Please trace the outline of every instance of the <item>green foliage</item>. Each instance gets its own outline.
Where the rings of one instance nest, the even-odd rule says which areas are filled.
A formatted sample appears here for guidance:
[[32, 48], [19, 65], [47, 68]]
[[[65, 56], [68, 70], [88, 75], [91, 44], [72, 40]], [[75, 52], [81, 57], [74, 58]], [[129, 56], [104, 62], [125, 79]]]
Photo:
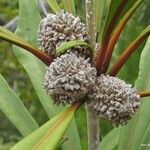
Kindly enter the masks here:
[[104, 137], [102, 141], [99, 145], [99, 148], [103, 150], [117, 150], [118, 145], [119, 141], [119, 134], [121, 130], [121, 128], [117, 128], [115, 129], [114, 129]]
[[[148, 24], [147, 19], [146, 10], [142, 12], [141, 7], [146, 7], [150, 6], [150, 3], [146, 3], [148, 2], [146, 0], [142, 5], [137, 11], [135, 15], [131, 18], [124, 31], [122, 34], [120, 39], [116, 47], [115, 51], [113, 55], [112, 63], [116, 60], [125, 48], [127, 48], [127, 44], [128, 46], [143, 30]], [[139, 69], [139, 65], [140, 55], [144, 46], [144, 44], [142, 44], [131, 56], [127, 62], [123, 67], [118, 74], [119, 77], [123, 79], [129, 83], [133, 84], [134, 85], [136, 78], [137, 80]], [[144, 20], [145, 20], [145, 22], [141, 21]], [[147, 23], [147, 24], [145, 23], [146, 21]], [[134, 67], [134, 72], [133, 70]]]
[[[8, 86], [2, 77], [0, 77], [0, 86], [4, 87], [0, 89], [0, 108], [4, 113], [13, 123], [16, 127], [24, 136], [30, 133], [38, 127], [37, 124], [18, 97], [18, 95], [23, 98], [29, 109], [36, 119], [38, 123], [42, 124], [46, 122], [48, 118], [47, 119], [46, 113], [51, 120], [49, 121], [37, 130], [19, 142], [13, 149], [19, 149], [23, 147], [28, 150], [47, 134], [46, 133], [60, 119], [60, 115], [53, 117], [62, 111], [66, 107], [54, 106], [50, 97], [46, 95], [46, 94], [42, 87], [42, 83], [46, 67], [41, 61], [31, 54], [18, 47], [14, 46], [14, 53], [23, 69], [19, 66], [14, 57], [9, 56], [13, 54], [7, 49], [11, 48], [5, 43], [0, 43], [1, 50], [6, 47], [5, 51], [0, 50], [4, 55], [0, 55], [0, 62], [3, 62], [0, 71], [5, 77], [10, 72], [8, 79], [13, 80], [18, 80], [11, 77], [11, 73], [15, 71], [17, 75], [20, 74], [24, 81], [30, 79], [26, 86], [26, 83], [18, 87], [16, 91], [17, 96]], [[113, 129], [107, 122], [102, 120], [100, 124], [101, 128], [101, 135], [102, 141], [100, 145], [101, 149], [111, 150], [115, 150], [119, 149], [123, 150], [127, 149], [140, 150], [145, 149], [139, 145], [148, 143], [150, 130], [149, 125], [150, 115], [149, 106], [150, 108], [149, 98], [144, 98], [142, 104], [142, 106], [137, 115], [125, 126]], [[142, 53], [141, 58], [140, 57], [141, 51], [144, 45], [144, 43], [129, 60], [118, 75], [121, 78], [133, 84], [137, 78], [136, 87], [140, 90], [150, 89], [149, 80], [149, 50], [150, 40], [148, 41]], [[20, 20], [16, 33], [35, 46], [37, 42], [36, 39], [37, 30], [40, 19], [41, 19], [37, 8], [37, 0], [19, 0], [19, 14]], [[130, 21], [122, 35], [116, 47], [116, 50], [113, 56], [112, 63], [121, 54], [123, 49], [139, 34], [148, 23], [149, 5], [149, 0], [145, 0], [144, 6], [140, 8]], [[66, 135], [68, 139], [66, 142], [62, 144], [62, 149], [71, 150], [81, 149], [86, 150], [87, 148], [87, 140], [86, 117], [84, 107], [77, 112], [75, 120], [74, 119], [69, 128]], [[120, 0], [112, 1], [95, 0], [96, 27], [99, 37], [103, 38], [106, 31], [115, 11], [121, 2]], [[83, 22], [85, 22], [85, 1], [75, 0], [64, 0], [59, 3], [55, 0], [46, 0], [54, 12], [58, 12], [63, 8], [67, 11], [71, 12], [75, 15], [76, 14], [82, 17]], [[41, 149], [46, 149], [45, 145], [52, 146], [50, 141], [57, 140], [53, 142], [55, 149], [69, 123], [74, 114], [70, 114], [67, 123], [61, 124], [60, 129], [55, 132], [46, 140], [42, 141]], [[17, 14], [17, 9], [12, 9], [17, 7], [17, 1], [8, 2], [8, 1], [0, 1], [3, 7], [0, 11], [0, 17], [5, 21], [9, 19]], [[124, 10], [119, 14], [118, 19], [113, 28], [112, 31], [124, 14], [132, 7], [136, 0], [127, 1]], [[57, 49], [58, 53], [62, 53], [66, 51], [66, 49], [76, 45], [82, 44], [85, 45], [85, 43], [80, 43], [66, 42]], [[0, 148], [5, 146], [3, 142], [0, 142]], [[15, 85], [16, 82], [10, 81], [11, 85]], [[28, 74], [28, 78], [24, 74], [24, 70]], [[40, 114], [42, 111], [41, 118], [36, 117]], [[4, 10], [6, 5], [9, 10]], [[139, 60], [140, 59], [140, 68], [138, 68]], [[4, 63], [5, 58], [9, 59]], [[23, 122], [18, 122], [21, 118]], [[22, 127], [21, 123], [25, 123]], [[9, 147], [9, 143], [5, 148]], [[9, 15], [2, 15], [7, 13]], [[77, 123], [77, 127], [75, 121], [76, 119]], [[30, 121], [31, 126], [28, 125]], [[5, 92], [9, 93], [8, 96]], [[137, 75], [139, 70], [139, 76]], [[112, 132], [108, 132], [112, 129]], [[14, 143], [10, 143], [11, 146]], [[17, 71], [16, 67], [19, 68]]]
[[[150, 115], [150, 108], [149, 110], [150, 104], [149, 98], [145, 98], [141, 100], [142, 105], [141, 108], [139, 110], [138, 114], [125, 126], [115, 129], [114, 129], [103, 139], [102, 143], [101, 143], [104, 150], [106, 149], [113, 150], [117, 145], [117, 149], [125, 150], [128, 149], [137, 150], [137, 149], [141, 150], [144, 148], [140, 145], [143, 144], [148, 144], [150, 136], [149, 131], [149, 122], [150, 118], [149, 113]], [[149, 63], [149, 54], [150, 38], [147, 43], [142, 52], [141, 58], [140, 59], [140, 63], [139, 74], [138, 78], [136, 82], [136, 88], [139, 90], [145, 90], [150, 88], [149, 77], [150, 79], [149, 69], [148, 69], [150, 64]], [[111, 141], [111, 140], [113, 136], [118, 137], [113, 140], [113, 147], [111, 142], [109, 145], [107, 141]], [[105, 146], [106, 144], [107, 142], [107, 146]]]
[[[150, 137], [150, 136], [144, 136], [150, 133], [147, 133], [149, 126], [149, 118], [150, 120], [149, 113], [150, 113], [149, 109], [150, 105], [150, 101], [147, 100], [150, 98], [144, 98], [142, 101], [142, 105], [139, 111], [139, 114], [134, 118], [132, 122], [131, 122], [126, 126], [121, 129], [120, 140], [119, 144], [119, 148], [123, 149], [127, 149], [126, 148], [135, 150], [141, 147], [139, 146], [142, 144], [148, 143], [147, 142]], [[146, 60], [150, 59], [147, 57], [149, 53], [149, 41], [148, 41], [144, 49], [143, 49], [140, 61], [139, 75], [137, 80], [136, 82], [136, 86], [138, 90], [145, 89], [145, 90], [150, 88], [149, 79], [150, 78], [148, 70], [149, 66], [148, 61]], [[128, 138], [126, 135], [128, 131]], [[148, 80], [145, 80], [146, 79]], [[141, 148], [142, 150], [142, 147]]]
[[9, 87], [6, 82], [0, 74], [0, 86], [1, 84], [0, 93], [0, 108], [3, 112], [11, 121], [20, 132], [24, 137], [33, 131], [38, 128], [38, 126], [34, 119], [31, 116], [21, 101], [17, 96]]
[[54, 149], [56, 149], [63, 135], [74, 115], [74, 113], [76, 110], [78, 106], [74, 105], [70, 107], [62, 113], [56, 116], [49, 121], [37, 130], [22, 140], [13, 147], [12, 150], [19, 150], [17, 149], [25, 150], [30, 149], [49, 150], [49, 148]]
[[[47, 113], [49, 117], [52, 117], [56, 115], [56, 114], [64, 109], [63, 107], [54, 106], [52, 101], [50, 98], [46, 93], [42, 87], [43, 79], [45, 72], [46, 66], [34, 56], [31, 54], [27, 52], [22, 50], [21, 48], [15, 47], [14, 48], [14, 52], [20, 63], [22, 65], [29, 76], [33, 85], [34, 88], [38, 96], [40, 101]], [[36, 2], [35, 0], [31, 2], [30, 3], [30, 8], [28, 4], [29, 2], [30, 1], [26, 1], [20, 0], [20, 4], [19, 2], [20, 8], [20, 12], [19, 17], [20, 15], [20, 20], [19, 25], [17, 29], [17, 34], [25, 38], [31, 43], [35, 45], [36, 45], [36, 34], [38, 26], [40, 19], [38, 10], [36, 6]], [[64, 143], [63, 146], [66, 148], [64, 149], [68, 149], [72, 146], [70, 145], [74, 145], [74, 148], [72, 149], [80, 149], [80, 145], [78, 133], [75, 123], [73, 121], [68, 131], [67, 136], [69, 138], [69, 142], [66, 142], [66, 147]], [[32, 18], [34, 17], [31, 15], [29, 15], [33, 13], [36, 17]], [[34, 69], [34, 74], [33, 72]]]
[[18, 8], [17, 10], [18, 2], [17, 0], [10, 1], [6, 0], [0, 0], [0, 19], [3, 20], [4, 23], [9, 20], [13, 17], [15, 17], [18, 13]]
[[94, 3], [95, 9], [94, 7], [95, 19], [95, 24], [96, 30], [99, 34], [101, 30], [100, 30], [102, 25], [103, 17], [104, 13], [102, 12], [107, 12], [105, 10], [107, 3], [107, 1], [99, 0], [95, 0]]
[[57, 49], [56, 47], [56, 52], [58, 55], [64, 53], [69, 49], [76, 46], [81, 46], [90, 47], [88, 48], [92, 49], [90, 45], [85, 42], [78, 40], [73, 40], [75, 41], [63, 42]]
[[63, 6], [65, 10], [71, 13], [75, 16], [76, 14], [75, 5], [74, 0], [62, 0]]
[[50, 7], [55, 13], [61, 11], [61, 10], [56, 0], [46, 0]]
[[[133, 5], [137, 0], [133, 0], [127, 1], [128, 0], [121, 1], [119, 0], [113, 1], [114, 0], [110, 1], [111, 2], [107, 4], [109, 8], [108, 11], [107, 18], [106, 16], [105, 24], [103, 28], [102, 30], [101, 28], [102, 34], [102, 40], [103, 38], [105, 33], [111, 21], [111, 19], [112, 19], [115, 12], [120, 4], [121, 3], [123, 2], [125, 6], [122, 12], [118, 12], [117, 17], [118, 15], [117, 19], [118, 18], [116, 22], [116, 24], [114, 24], [114, 28], [118, 22], [119, 22], [122, 17]], [[105, 12], [104, 10], [103, 14]]]

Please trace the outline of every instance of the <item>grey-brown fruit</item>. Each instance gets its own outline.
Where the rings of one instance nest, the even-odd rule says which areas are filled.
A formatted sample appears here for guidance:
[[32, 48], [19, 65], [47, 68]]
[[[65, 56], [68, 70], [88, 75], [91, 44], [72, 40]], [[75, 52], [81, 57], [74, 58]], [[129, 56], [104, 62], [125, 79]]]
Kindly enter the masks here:
[[108, 120], [117, 125], [117, 126], [121, 124], [121, 125], [126, 124], [128, 120], [132, 118], [138, 108], [139, 108], [140, 104], [139, 99], [140, 101], [140, 97], [137, 93], [136, 95], [136, 90], [134, 87], [133, 89], [131, 85], [116, 77], [112, 77], [108, 75], [107, 76], [101, 75], [101, 76], [97, 78], [96, 84], [92, 91], [90, 92], [88, 96], [90, 100], [89, 99], [88, 104], [92, 110], [94, 110], [100, 117]]
[[61, 103], [66, 104], [66, 103], [71, 104], [80, 101], [80, 99], [84, 98], [91, 89], [93, 85], [94, 84], [95, 84], [96, 75], [97, 73], [95, 68], [93, 68], [89, 62], [89, 59], [85, 59], [81, 57], [77, 57], [74, 53], [71, 52], [70, 54], [65, 54], [60, 57], [57, 57], [54, 61], [47, 69], [46, 74], [44, 79], [44, 83], [43, 85], [46, 90], [48, 94], [52, 96], [54, 100], [54, 103], [59, 104]]
[[68, 41], [77, 40], [87, 41], [88, 39], [87, 30], [85, 24], [81, 22], [79, 17], [76, 17], [71, 14], [67, 12], [66, 13], [62, 10], [61, 12], [54, 14], [47, 14], [47, 16], [43, 19], [41, 21], [39, 26], [38, 35], [38, 42], [40, 47], [46, 52], [50, 54], [56, 55], [56, 47], [60, 46], [61, 43], [64, 42]]

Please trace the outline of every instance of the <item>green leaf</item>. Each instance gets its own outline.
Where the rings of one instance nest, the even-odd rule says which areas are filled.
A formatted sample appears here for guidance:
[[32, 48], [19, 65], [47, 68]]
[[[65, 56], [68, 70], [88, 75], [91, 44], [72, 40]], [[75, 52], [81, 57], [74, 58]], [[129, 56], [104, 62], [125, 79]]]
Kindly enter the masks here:
[[85, 46], [90, 48], [91, 49], [92, 49], [90, 45], [85, 42], [78, 40], [73, 40], [75, 41], [64, 42], [58, 47], [56, 48], [56, 52], [58, 55], [64, 53], [66, 51], [68, 51], [66, 50], [76, 46]]
[[[121, 137], [119, 137], [123, 139], [120, 142], [123, 142], [123, 140], [128, 142], [128, 144], [127, 145], [123, 145], [124, 147], [124, 149], [129, 147], [129, 149], [135, 150], [139, 149], [140, 150], [145, 149], [140, 145], [143, 144], [148, 144], [150, 137], [150, 108], [150, 97], [146, 97], [148, 98], [143, 98], [141, 102], [142, 102], [142, 105], [138, 115], [133, 121], [132, 125], [133, 126], [128, 129], [129, 130], [131, 131], [127, 138], [125, 135], [121, 135]], [[149, 38], [142, 52], [140, 60], [139, 69], [139, 74], [138, 78], [136, 82], [136, 88], [141, 91], [142, 90], [149, 90], [150, 88], [150, 72], [149, 68], [150, 64], [150, 50], [150, 38]]]
[[72, 119], [74, 115], [74, 113], [78, 107], [79, 105], [77, 104], [75, 105], [73, 105], [66, 110], [62, 113], [56, 116], [49, 121], [37, 130], [32, 133], [28, 136], [16, 144], [12, 149], [13, 150], [19, 150], [19, 149], [23, 150], [32, 149], [37, 150], [35, 149], [42, 150], [52, 150], [56, 149], [64, 134], [64, 133], [68, 127], [68, 126]]
[[[114, 49], [115, 46], [124, 28], [128, 21], [134, 13], [139, 6], [140, 6], [143, 1], [144, 0], [139, 0], [136, 2], [135, 3], [123, 17], [120, 21], [116, 28], [115, 29], [108, 43], [108, 46], [106, 43], [105, 47], [107, 48], [106, 54], [107, 52], [107, 54], [103, 63], [105, 64], [104, 69], [105, 67], [104, 71], [107, 71], [108, 68], [110, 63], [111, 59]], [[108, 37], [107, 37], [108, 39], [110, 38]]]
[[30, 49], [34, 51], [35, 51], [38, 49], [32, 46], [32, 45], [22, 38], [17, 35], [16, 35], [3, 27], [0, 26], [0, 38], [1, 38], [9, 42], [17, 45], [25, 49], [29, 49], [30, 51]]
[[63, 5], [65, 10], [71, 13], [75, 16], [76, 14], [75, 5], [74, 0], [62, 0]]
[[59, 5], [56, 0], [46, 0], [52, 10], [56, 13], [61, 11], [60, 7], [59, 6]]
[[[143, 98], [141, 101], [141, 107], [137, 115], [131, 120], [130, 120], [126, 126], [122, 126], [122, 127], [118, 129], [114, 129], [108, 134], [113, 134], [114, 130], [116, 130], [114, 135], [115, 137], [119, 135], [118, 148], [116, 149], [121, 150], [127, 150], [125, 149], [132, 150], [144, 150], [144, 147], [140, 145], [143, 144], [147, 144], [149, 143], [150, 135], [150, 108], [150, 99], [148, 96], [147, 98]], [[149, 52], [150, 46], [150, 37], [145, 47], [142, 52], [140, 60], [139, 76], [136, 82], [136, 88], [141, 91], [150, 89], [150, 73], [149, 69], [150, 63], [149, 58], [150, 60], [150, 50]], [[112, 138], [108, 136], [106, 136], [102, 142], [103, 143], [107, 143], [107, 141], [112, 140]], [[109, 150], [113, 150], [114, 148], [113, 146], [113, 148], [109, 148]], [[108, 148], [109, 146], [111, 147], [111, 144], [108, 144]]]
[[142, 44], [142, 43], [150, 34], [150, 24], [149, 26], [145, 28], [141, 34], [128, 46], [124, 51], [123, 49], [123, 52], [119, 57], [115, 63], [113, 65], [108, 73], [110, 76], [115, 76], [123, 66], [129, 58], [133, 53], [134, 52], [137, 50], [138, 46]]
[[2, 39], [18, 46], [25, 49], [26, 50], [32, 53], [33, 54], [45, 63], [48, 64], [50, 64], [53, 60], [53, 58], [49, 55], [48, 55], [37, 48], [33, 46], [25, 40], [17, 35], [0, 26], [0, 38], [2, 38]]
[[119, 140], [119, 134], [118, 133], [120, 132], [121, 128], [118, 128], [114, 129], [103, 138], [101, 143], [99, 145], [99, 149], [106, 150], [117, 150], [117, 148]]
[[[46, 70], [46, 66], [34, 56], [31, 53], [24, 51], [23, 52], [21, 48], [15, 46], [14, 48], [14, 52], [17, 58], [20, 63], [24, 68], [28, 75], [38, 96], [40, 101], [47, 113], [50, 118], [54, 116], [64, 109], [65, 107], [53, 105], [53, 100], [46, 93], [43, 88], [42, 83], [43, 85], [43, 80]], [[37, 1], [35, 0], [31, 0], [33, 1], [28, 0], [24, 1], [25, 0], [20, 0], [19, 3], [19, 9], [20, 7], [19, 14], [19, 25], [17, 29], [16, 33], [23, 37], [31, 43], [35, 45], [36, 45], [37, 33], [38, 27], [40, 20], [40, 18], [37, 6]], [[66, 135], [69, 139], [68, 141], [63, 144], [63, 148], [66, 150], [71, 150], [69, 149], [77, 150], [75, 149], [81, 150], [79, 137], [76, 125], [74, 120], [73, 120]], [[29, 14], [34, 14], [34, 17], [33, 15]]]
[[113, 16], [117, 9], [121, 2], [122, 4], [123, 2], [123, 7], [120, 7], [120, 9], [118, 13], [116, 14], [116, 18], [119, 18], [112, 24], [114, 24], [113, 26], [113, 30], [117, 24], [124, 15], [134, 4], [137, 0], [129, 0], [131, 1], [125, 0], [122, 1], [118, 0], [111, 0], [110, 4], [106, 4], [109, 5], [109, 9], [107, 15], [104, 25], [103, 29], [101, 30], [103, 31], [102, 35], [102, 39], [103, 39], [105, 34], [107, 30], [109, 25], [113, 18]]
[[107, 2], [108, 1], [99, 0], [95, 0], [94, 3], [95, 8], [94, 6], [95, 16], [95, 22], [96, 30], [99, 34], [100, 30], [102, 24], [103, 14], [105, 11], [106, 6]]
[[[143, 9], [138, 9], [134, 16], [127, 25], [125, 30], [122, 34], [119, 41], [116, 46], [115, 51], [114, 50], [112, 61], [111, 59], [112, 65], [114, 64], [117, 59], [124, 51], [131, 42], [138, 37], [145, 28], [145, 26], [147, 23], [145, 24], [141, 23], [144, 18], [144, 20], [148, 20], [147, 19], [146, 11], [143, 12]], [[135, 84], [135, 80], [137, 79], [139, 70], [139, 62], [141, 53], [144, 46], [145, 41], [144, 43], [139, 46], [136, 51], [135, 51], [124, 65], [122, 69], [119, 72], [117, 76], [120, 78], [124, 79], [127, 83], [129, 83], [133, 85]], [[136, 21], [139, 17], [140, 14], [143, 14], [143, 19], [139, 21], [139, 22]], [[148, 7], [146, 1], [145, 1], [143, 6], [140, 7]], [[134, 28], [134, 32], [132, 32], [133, 30]], [[133, 70], [134, 68], [134, 72]], [[133, 34], [130, 34], [131, 33]], [[129, 72], [131, 73], [128, 73]]]
[[2, 111], [14, 125], [19, 131], [23, 136], [26, 136], [38, 128], [38, 124], [36, 122], [30, 114], [28, 110], [26, 109], [24, 105], [18, 97], [10, 88], [7, 83], [1, 75], [0, 76], [0, 108]]

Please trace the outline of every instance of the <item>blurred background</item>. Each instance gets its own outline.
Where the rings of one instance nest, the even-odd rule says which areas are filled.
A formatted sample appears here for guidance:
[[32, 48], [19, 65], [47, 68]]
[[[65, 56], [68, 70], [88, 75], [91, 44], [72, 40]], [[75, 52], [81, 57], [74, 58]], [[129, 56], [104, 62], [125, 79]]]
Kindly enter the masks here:
[[[12, 50], [12, 45], [4, 41], [0, 40], [0, 72], [6, 80], [10, 86], [15, 92], [23, 101], [27, 108], [38, 122], [40, 126], [49, 119], [48, 118], [37, 98], [36, 94], [29, 79], [27, 75], [15, 57]], [[113, 55], [113, 61], [129, 43], [150, 23], [150, 0], [145, 0], [144, 2], [136, 12], [126, 27], [120, 39], [116, 49], [116, 53]], [[0, 26], [4, 26], [14, 32], [15, 29], [18, 22], [18, 0], [0, 0]], [[21, 136], [14, 127], [11, 123], [4, 115], [0, 109], [0, 150], [6, 150], [19, 140], [20, 140]], [[123, 70], [119, 74], [119, 76], [125, 79], [128, 79], [128, 82], [134, 84], [138, 74], [138, 66], [141, 50], [145, 44], [142, 44], [139, 49], [130, 59], [127, 63]], [[78, 10], [78, 14], [82, 17], [81, 19], [85, 22], [84, 1], [86, 0], [75, 0]], [[102, 137], [106, 135], [113, 127], [107, 123], [107, 126], [104, 120], [101, 124], [102, 128], [101, 133], [102, 131]], [[85, 116], [85, 112], [82, 108], [79, 113], [76, 114], [79, 123], [84, 123], [81, 116]], [[81, 131], [81, 135], [86, 141], [85, 129], [86, 131], [84, 124]], [[133, 69], [133, 67], [136, 69], [131, 71], [130, 68]], [[129, 74], [126, 72], [133, 72]], [[132, 31], [134, 27], [134, 32]], [[132, 66], [128, 68], [127, 66]], [[85, 147], [86, 150], [86, 144]]]

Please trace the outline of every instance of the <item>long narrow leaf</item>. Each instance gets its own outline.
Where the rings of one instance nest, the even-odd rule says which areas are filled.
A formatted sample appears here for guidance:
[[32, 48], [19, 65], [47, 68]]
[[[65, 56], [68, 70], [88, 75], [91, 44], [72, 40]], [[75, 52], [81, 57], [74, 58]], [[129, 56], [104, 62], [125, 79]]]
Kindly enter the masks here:
[[12, 150], [19, 150], [17, 149], [25, 150], [29, 149], [40, 150], [52, 150], [56, 149], [58, 144], [62, 138], [62, 137], [64, 133], [68, 127], [69, 124], [73, 117], [74, 113], [78, 107], [80, 105], [76, 104], [70, 107], [62, 113], [56, 116], [49, 121], [37, 130], [35, 131], [31, 134], [22, 140], [13, 147]]
[[135, 11], [140, 5], [143, 1], [144, 0], [138, 0], [133, 6], [125, 15], [121, 20], [119, 23], [119, 24], [116, 28], [113, 34], [112, 35], [112, 36], [109, 42], [107, 50], [105, 59], [103, 65], [104, 63], [104, 71], [102, 72], [106, 72], [110, 62], [112, 55], [115, 45], [117, 42], [119, 38], [119, 37], [121, 34], [124, 28], [128, 21], [131, 17]]
[[127, 5], [128, 0], [122, 0], [114, 13], [110, 22], [109, 23], [103, 38], [99, 49], [100, 49], [99, 51], [98, 58], [99, 60], [98, 65], [99, 63], [98, 67], [101, 72], [101, 69], [104, 69], [102, 68], [103, 66], [103, 61], [105, 60], [105, 56], [107, 51], [108, 44], [110, 39], [110, 37], [112, 33], [117, 21], [118, 21], [119, 17], [121, 14], [121, 13], [125, 7], [126, 3]]
[[[136, 150], [141, 148], [142, 150], [141, 144], [145, 144], [145, 143], [149, 142], [150, 136], [150, 114], [150, 97], [148, 97], [143, 99], [142, 100], [142, 106], [140, 110], [139, 115], [136, 121], [136, 125], [133, 130], [134, 131], [132, 135], [130, 135], [130, 139], [131, 139], [128, 144], [129, 147], [130, 145], [130, 149]], [[146, 90], [150, 89], [150, 71], [149, 69], [150, 63], [149, 59], [150, 61], [150, 38], [149, 38], [142, 52], [140, 60], [139, 70], [139, 74], [138, 78], [136, 82], [136, 88], [139, 90]], [[128, 139], [125, 140], [129, 140], [129, 137]]]
[[56, 13], [61, 11], [60, 7], [59, 6], [59, 5], [56, 0], [46, 0], [52, 10]]
[[[102, 30], [103, 31], [102, 34], [102, 38], [101, 36], [102, 41], [100, 42], [101, 44], [99, 50], [97, 59], [96, 66], [97, 69], [99, 74], [103, 71], [103, 65], [105, 58], [106, 52], [108, 45], [110, 37], [119, 19], [124, 13], [125, 10], [123, 9], [127, 8], [127, 11], [130, 7], [131, 6], [126, 7], [127, 3], [129, 2], [128, 0], [124, 0], [120, 1], [121, 0], [114, 0], [116, 1], [111, 1], [109, 5], [109, 11], [107, 15], [106, 22], [105, 20], [105, 25]], [[98, 41], [100, 36], [98, 34]], [[132, 2], [133, 0], [130, 1], [132, 5]]]
[[[149, 143], [150, 135], [150, 108], [150, 97], [148, 97], [141, 100], [142, 105], [138, 113], [135, 115], [133, 119], [128, 122], [128, 124], [117, 129], [113, 129], [104, 139], [104, 141], [102, 141], [102, 145], [104, 149], [108, 147], [108, 150], [112, 150], [117, 149], [113, 147], [112, 148], [112, 143], [107, 141], [111, 141], [113, 135], [119, 137], [118, 140], [119, 138], [118, 144], [116, 144], [116, 141], [112, 140], [114, 141], [116, 146], [118, 150], [144, 150], [143, 144], [147, 144]], [[145, 47], [142, 52], [140, 60], [139, 76], [136, 82], [136, 88], [141, 91], [145, 90], [150, 89], [150, 72], [149, 68], [150, 64], [149, 58], [150, 59], [149, 51], [150, 47], [150, 37]], [[107, 142], [107, 147], [106, 145]]]
[[[112, 1], [111, 0], [111, 4], [109, 5], [113, 6], [114, 3], [116, 3], [117, 6], [115, 12], [114, 10], [114, 14], [113, 14], [111, 19], [109, 23], [105, 26], [104, 33], [104, 35], [102, 36], [104, 36], [102, 40], [104, 42], [108, 41], [111, 34], [112, 33], [115, 26], [121, 14], [121, 13], [125, 7], [128, 1], [129, 0], [123, 0], [118, 3]], [[111, 7], [110, 10], [108, 11], [111, 11]]]
[[64, 42], [58, 47], [56, 48], [56, 52], [58, 55], [65, 52], [66, 51], [71, 48], [77, 46], [85, 46], [90, 48], [91, 49], [92, 49], [90, 45], [85, 42], [78, 40], [73, 40], [75, 41]]
[[[132, 7], [137, 0], [111, 0], [110, 3], [111, 4], [107, 4], [109, 8], [108, 9], [108, 13], [104, 24], [102, 36], [102, 41], [104, 41], [104, 37], [106, 36], [106, 32], [109, 30], [111, 31], [109, 32], [112, 32], [117, 25], [118, 23], [129, 9]], [[110, 25], [111, 27], [111, 29], [109, 29], [109, 28]]]
[[63, 5], [65, 10], [71, 13], [75, 16], [76, 14], [75, 5], [74, 0], [62, 0]]
[[102, 143], [101, 141], [99, 145], [100, 149], [105, 150], [117, 150], [117, 148], [119, 141], [119, 137], [120, 129], [122, 128], [118, 128], [114, 129], [103, 138]]
[[35, 150], [39, 149], [37, 150], [50, 150], [48, 149], [54, 150], [56, 149], [61, 139], [68, 127], [68, 126], [73, 118], [74, 114], [74, 113], [79, 106], [79, 104], [74, 104], [76, 105], [73, 105], [64, 112], [59, 119], [48, 131], [39, 142], [35, 145], [33, 149]]
[[0, 76], [0, 108], [2, 112], [3, 112], [19, 131], [23, 136], [26, 136], [38, 128], [38, 124], [36, 122], [30, 114], [28, 110], [26, 109], [24, 105], [18, 97], [10, 88], [7, 83], [1, 75]]
[[99, 0], [95, 0], [94, 3], [95, 9], [94, 7], [95, 12], [94, 10], [95, 16], [95, 25], [97, 33], [100, 33], [101, 23], [102, 25], [102, 19], [104, 18], [102, 18], [104, 11], [104, 9], [106, 5], [107, 1]]
[[2, 38], [2, 39], [18, 46], [25, 49], [26, 50], [30, 52], [41, 60], [46, 64], [48, 65], [53, 61], [53, 57], [43, 52], [37, 48], [36, 48], [29, 43], [25, 40], [17, 35], [15, 35], [15, 34], [0, 26], [0, 38]]
[[62, 115], [60, 114], [56, 116], [49, 121], [47, 122], [39, 128], [29, 135], [14, 145], [11, 150], [28, 150], [32, 149], [35, 144], [43, 137], [46, 133], [56, 122], [60, 117]]
[[129, 45], [127, 49], [126, 48], [118, 59], [114, 64], [108, 73], [109, 75], [113, 76], [117, 74], [122, 67], [126, 62], [128, 59], [137, 48], [150, 34], [150, 26], [148, 26], [133, 42]]

